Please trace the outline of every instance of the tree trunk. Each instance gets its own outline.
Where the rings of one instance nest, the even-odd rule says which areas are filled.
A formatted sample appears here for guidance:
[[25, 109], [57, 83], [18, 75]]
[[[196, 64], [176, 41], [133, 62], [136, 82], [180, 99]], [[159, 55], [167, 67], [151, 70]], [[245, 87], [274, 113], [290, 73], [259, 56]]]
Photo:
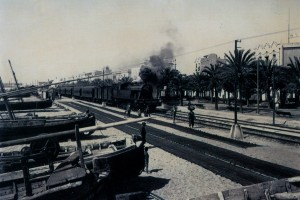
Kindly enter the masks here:
[[299, 99], [300, 91], [298, 90], [296, 90], [295, 93], [295, 103], [298, 108], [299, 105]]
[[211, 103], [213, 103], [213, 88], [210, 92], [211, 99]]
[[218, 110], [218, 92], [216, 88], [215, 89], [215, 110]]
[[230, 92], [228, 90], [228, 106], [230, 106]]
[[267, 84], [267, 88], [266, 92], [267, 94], [268, 108], [272, 107], [271, 106], [271, 102], [270, 89], [270, 85], [268, 81]]
[[184, 91], [180, 90], [180, 105], [183, 106], [183, 92]]

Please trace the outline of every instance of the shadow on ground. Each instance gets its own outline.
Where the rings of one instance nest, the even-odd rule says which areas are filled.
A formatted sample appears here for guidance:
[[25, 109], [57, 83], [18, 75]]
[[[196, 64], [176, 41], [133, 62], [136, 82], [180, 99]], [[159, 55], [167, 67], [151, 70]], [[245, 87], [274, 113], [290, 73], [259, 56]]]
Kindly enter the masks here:
[[[167, 179], [149, 176], [146, 176], [142, 177], [137, 177], [125, 180], [122, 180], [114, 182], [112, 185], [114, 189], [114, 193], [117, 194], [129, 193], [133, 192], [142, 191], [148, 191], [150, 192], [154, 190], [158, 190], [158, 189], [162, 188], [169, 183], [170, 179]], [[158, 171], [163, 169], [156, 169]], [[153, 171], [152, 169], [151, 172]]]

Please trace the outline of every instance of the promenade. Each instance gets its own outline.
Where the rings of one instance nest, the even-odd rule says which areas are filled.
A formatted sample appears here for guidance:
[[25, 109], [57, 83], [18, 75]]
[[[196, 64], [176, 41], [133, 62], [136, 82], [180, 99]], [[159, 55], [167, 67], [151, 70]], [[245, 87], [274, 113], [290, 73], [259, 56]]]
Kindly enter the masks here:
[[[271, 124], [273, 123], [273, 110], [266, 108], [260, 108], [259, 114], [257, 114], [257, 107], [252, 106], [248, 107], [243, 105], [243, 113], [239, 112], [239, 106], [237, 107], [238, 111], [237, 114], [238, 120], [243, 120], [262, 123]], [[196, 114], [200, 114], [221, 117], [230, 118], [234, 121], [234, 112], [227, 109], [228, 105], [222, 103], [218, 104], [218, 110], [215, 110], [215, 104], [213, 103], [204, 102], [200, 101], [201, 102], [190, 102], [193, 104], [199, 104], [203, 105], [203, 108], [196, 107], [194, 111]], [[296, 109], [278, 109], [281, 111], [290, 112], [292, 116], [291, 117], [287, 116], [280, 116], [275, 113], [275, 125], [283, 125], [288, 126], [295, 127], [300, 129], [300, 109], [299, 107]], [[187, 102], [184, 102], [184, 106], [178, 106], [178, 111], [188, 112], [187, 106]]]

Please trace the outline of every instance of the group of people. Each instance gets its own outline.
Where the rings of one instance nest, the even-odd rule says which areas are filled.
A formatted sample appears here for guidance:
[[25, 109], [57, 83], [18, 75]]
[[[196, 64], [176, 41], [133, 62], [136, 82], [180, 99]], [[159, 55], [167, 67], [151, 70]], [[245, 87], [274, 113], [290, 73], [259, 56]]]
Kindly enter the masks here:
[[[129, 104], [128, 103], [125, 110], [125, 114], [124, 116], [125, 118], [130, 117], [131, 111], [131, 105]], [[143, 106], [145, 107], [144, 111], [144, 115], [145, 117], [149, 117], [150, 116], [150, 112], [149, 107], [148, 105]], [[138, 112], [138, 117], [141, 117], [141, 109], [139, 108], [137, 112]]]

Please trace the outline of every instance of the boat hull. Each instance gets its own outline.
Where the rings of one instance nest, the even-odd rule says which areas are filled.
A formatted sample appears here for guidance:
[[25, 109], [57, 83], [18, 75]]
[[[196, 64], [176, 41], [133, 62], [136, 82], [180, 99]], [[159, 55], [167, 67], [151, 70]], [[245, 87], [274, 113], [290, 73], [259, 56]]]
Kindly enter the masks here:
[[144, 147], [143, 145], [138, 147], [134, 145], [122, 149], [108, 154], [107, 154], [95, 157], [93, 160], [93, 166], [96, 166], [100, 168], [105, 168], [105, 166], [109, 166], [110, 172], [112, 178], [117, 179], [135, 176], [137, 176], [141, 173], [144, 168]]
[[33, 119], [11, 120], [4, 120], [0, 121], [0, 142], [6, 141], [24, 138], [38, 135], [43, 133], [44, 134], [72, 130], [74, 130], [76, 124], [81, 128], [95, 125], [95, 116], [91, 115], [87, 115], [76, 115], [63, 118], [49, 119]]
[[[40, 100], [42, 101], [37, 101], [13, 102], [9, 102], [10, 106], [12, 110], [26, 110], [39, 109], [43, 109], [48, 108], [52, 106], [52, 100]], [[0, 111], [6, 111], [6, 107], [4, 103], [2, 101], [0, 104]]]
[[[88, 171], [84, 168], [79, 167], [77, 163], [74, 165], [68, 165], [61, 169], [56, 169], [52, 174], [48, 175], [37, 176], [30, 180], [31, 190], [29, 188], [29, 193], [27, 193], [26, 188], [22, 180], [6, 180], [0, 184], [0, 199], [11, 199], [34, 200], [61, 200], [70, 199], [74, 200], [78, 199], [90, 199], [100, 192], [101, 193], [105, 194], [105, 188], [106, 188], [109, 176], [109, 171], [93, 172]], [[13, 175], [8, 173], [7, 176], [10, 177], [14, 177]]]

